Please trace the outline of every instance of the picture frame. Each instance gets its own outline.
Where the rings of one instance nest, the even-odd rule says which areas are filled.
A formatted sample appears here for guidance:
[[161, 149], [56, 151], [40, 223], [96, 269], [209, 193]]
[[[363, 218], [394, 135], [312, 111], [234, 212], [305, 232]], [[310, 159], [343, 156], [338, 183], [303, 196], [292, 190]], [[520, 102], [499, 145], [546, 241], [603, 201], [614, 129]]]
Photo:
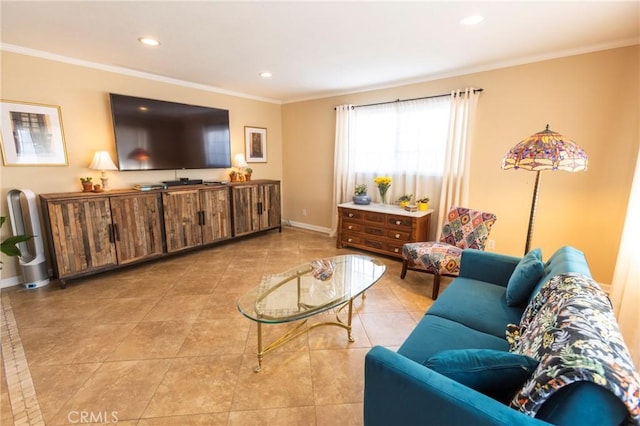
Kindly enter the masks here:
[[68, 162], [61, 116], [61, 110], [59, 106], [3, 100], [0, 100], [0, 146], [5, 166], [67, 166]]
[[267, 162], [267, 129], [265, 128], [253, 127], [245, 126], [245, 158], [247, 163], [254, 163]]

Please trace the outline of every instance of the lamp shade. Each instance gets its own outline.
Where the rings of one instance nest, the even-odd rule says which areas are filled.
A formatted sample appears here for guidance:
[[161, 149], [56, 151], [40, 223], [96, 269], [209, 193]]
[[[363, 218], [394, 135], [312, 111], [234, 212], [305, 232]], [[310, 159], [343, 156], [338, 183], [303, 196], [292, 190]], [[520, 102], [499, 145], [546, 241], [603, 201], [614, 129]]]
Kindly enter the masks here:
[[93, 160], [88, 168], [95, 170], [102, 170], [100, 171], [109, 170], [118, 170], [107, 151], [96, 151], [94, 155]]
[[234, 166], [239, 168], [243, 168], [248, 166], [248, 165], [243, 154], [239, 153], [235, 155], [234, 160]]
[[507, 152], [502, 161], [502, 169], [521, 169], [533, 171], [550, 170], [560, 170], [572, 172], [587, 170], [588, 157], [582, 148], [566, 137], [549, 129], [547, 124], [546, 129], [531, 136], [521, 141]]

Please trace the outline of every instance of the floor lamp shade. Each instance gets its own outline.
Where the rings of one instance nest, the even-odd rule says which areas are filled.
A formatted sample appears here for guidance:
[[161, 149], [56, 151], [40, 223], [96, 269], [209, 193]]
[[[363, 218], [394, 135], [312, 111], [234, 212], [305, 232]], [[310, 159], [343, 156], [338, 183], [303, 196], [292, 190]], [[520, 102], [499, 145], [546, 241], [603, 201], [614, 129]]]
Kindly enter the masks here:
[[536, 176], [525, 249], [525, 254], [529, 252], [537, 201], [540, 179], [540, 171], [547, 170], [560, 170], [572, 172], [587, 170], [588, 157], [584, 150], [571, 140], [557, 132], [552, 131], [547, 124], [546, 129], [523, 140], [507, 152], [502, 161], [502, 169], [521, 169], [536, 172]]

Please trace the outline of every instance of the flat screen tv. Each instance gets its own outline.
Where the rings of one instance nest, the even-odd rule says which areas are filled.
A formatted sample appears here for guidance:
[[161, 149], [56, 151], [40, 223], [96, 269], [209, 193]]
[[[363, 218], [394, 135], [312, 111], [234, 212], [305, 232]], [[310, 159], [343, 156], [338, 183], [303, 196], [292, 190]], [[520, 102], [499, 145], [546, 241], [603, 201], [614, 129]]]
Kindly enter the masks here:
[[134, 97], [110, 93], [110, 99], [119, 169], [123, 171], [140, 170], [159, 170], [225, 168], [231, 167], [229, 119], [228, 110]]

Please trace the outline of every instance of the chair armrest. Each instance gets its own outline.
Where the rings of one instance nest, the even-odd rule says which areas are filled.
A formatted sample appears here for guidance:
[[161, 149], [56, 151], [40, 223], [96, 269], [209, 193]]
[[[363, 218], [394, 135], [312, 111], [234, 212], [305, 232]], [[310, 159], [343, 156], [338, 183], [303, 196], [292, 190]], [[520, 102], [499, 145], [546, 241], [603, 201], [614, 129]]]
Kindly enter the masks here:
[[456, 382], [384, 347], [376, 346], [367, 353], [365, 363], [364, 420], [365, 426], [410, 425], [422, 424], [441, 425], [472, 425], [476, 426], [495, 425], [550, 425], [548, 423], [532, 418], [493, 399]]
[[506, 287], [509, 280], [515, 268], [521, 259], [517, 257], [471, 249], [465, 249], [462, 253], [459, 276], [462, 277], [487, 282]]

